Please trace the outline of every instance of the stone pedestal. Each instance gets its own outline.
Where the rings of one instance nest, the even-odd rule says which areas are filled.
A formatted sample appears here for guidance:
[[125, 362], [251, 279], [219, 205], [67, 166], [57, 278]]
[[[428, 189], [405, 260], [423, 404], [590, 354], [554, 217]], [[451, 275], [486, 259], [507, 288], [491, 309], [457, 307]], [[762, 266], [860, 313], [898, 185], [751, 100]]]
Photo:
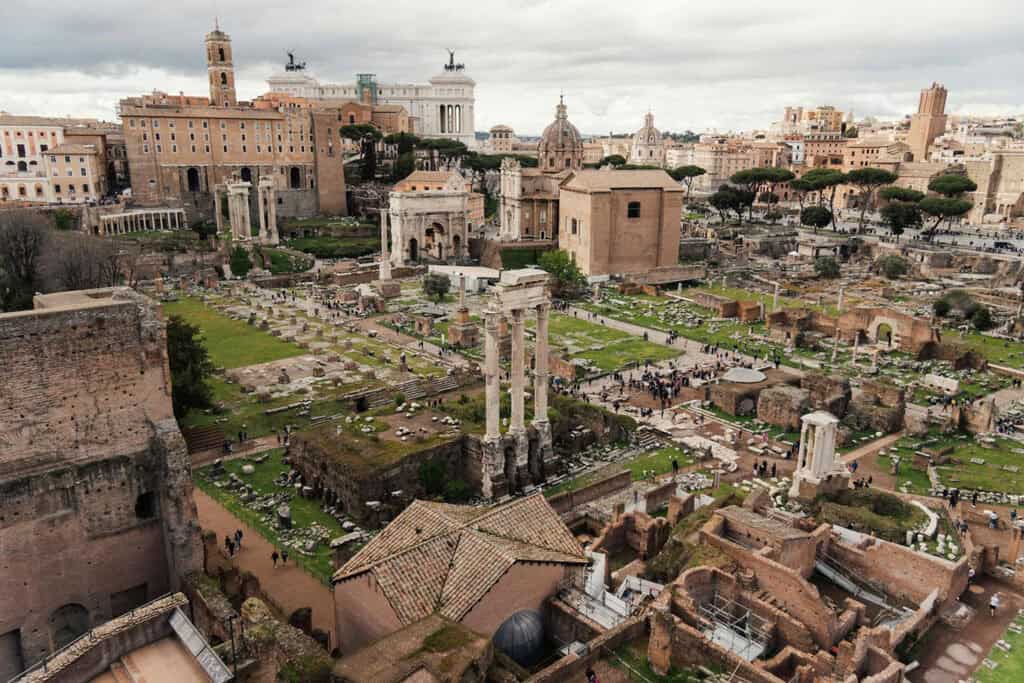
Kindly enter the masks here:
[[374, 290], [384, 299], [392, 299], [401, 296], [401, 283], [395, 280], [374, 280], [371, 284]]
[[469, 309], [464, 307], [457, 310], [455, 316], [455, 321], [449, 325], [448, 332], [448, 343], [454, 347], [463, 349], [475, 347], [479, 344], [479, 327], [470, 320]]

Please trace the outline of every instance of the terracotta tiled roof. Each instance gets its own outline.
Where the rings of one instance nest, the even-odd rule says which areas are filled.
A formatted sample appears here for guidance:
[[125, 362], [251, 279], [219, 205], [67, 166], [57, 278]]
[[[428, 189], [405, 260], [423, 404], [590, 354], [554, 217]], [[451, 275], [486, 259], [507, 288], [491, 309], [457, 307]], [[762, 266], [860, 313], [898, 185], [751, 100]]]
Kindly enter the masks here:
[[674, 180], [663, 170], [644, 169], [612, 170], [607, 169], [589, 170], [576, 171], [562, 183], [562, 187], [592, 192], [597, 191], [609, 191], [613, 189], [644, 188], [658, 188], [674, 192], [683, 192], [682, 186]]
[[491, 508], [477, 508], [416, 500], [334, 575], [333, 582], [339, 582], [370, 571], [402, 623], [407, 624], [436, 612], [457, 622], [496, 584], [514, 563], [521, 562], [543, 562], [569, 564], [585, 564], [587, 560], [582, 549], [542, 495], [538, 494]]

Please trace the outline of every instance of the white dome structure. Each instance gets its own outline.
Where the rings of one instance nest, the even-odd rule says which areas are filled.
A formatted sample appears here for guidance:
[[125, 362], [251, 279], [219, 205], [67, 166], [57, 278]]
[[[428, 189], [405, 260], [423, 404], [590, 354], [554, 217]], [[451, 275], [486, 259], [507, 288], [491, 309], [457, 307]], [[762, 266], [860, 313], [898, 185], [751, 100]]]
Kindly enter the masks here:
[[653, 113], [648, 112], [644, 117], [644, 125], [634, 134], [631, 145], [629, 163], [639, 165], [664, 166], [665, 157], [664, 146], [660, 132], [654, 125]]

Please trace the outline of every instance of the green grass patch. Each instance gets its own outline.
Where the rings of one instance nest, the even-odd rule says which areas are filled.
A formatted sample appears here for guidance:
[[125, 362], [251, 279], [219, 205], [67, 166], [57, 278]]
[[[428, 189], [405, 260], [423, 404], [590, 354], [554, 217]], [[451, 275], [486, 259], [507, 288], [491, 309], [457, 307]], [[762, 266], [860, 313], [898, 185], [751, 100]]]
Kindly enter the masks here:
[[319, 258], [357, 258], [377, 253], [381, 250], [379, 238], [375, 237], [349, 237], [319, 236], [321, 237], [300, 238], [288, 240], [285, 244], [290, 248], [313, 255]]
[[[979, 683], [1018, 683], [1024, 680], [1024, 634], [1018, 634], [1008, 630], [1001, 636], [1011, 647], [1010, 651], [1006, 652], [997, 647], [993, 647], [987, 657], [998, 665], [995, 669], [988, 669], [985, 665], [980, 665], [975, 672], [973, 678]], [[1018, 615], [1013, 622], [1024, 627], [1024, 616]]]
[[422, 650], [434, 653], [445, 653], [462, 647], [473, 640], [474, 636], [465, 629], [454, 624], [447, 624], [428, 635], [423, 641]]
[[681, 469], [694, 463], [693, 459], [677, 446], [666, 446], [656, 450], [624, 462], [620, 464], [631, 472], [633, 481], [653, 479], [672, 471], [672, 461], [674, 457]]
[[[243, 504], [233, 492], [215, 486], [209, 476], [210, 465], [195, 471], [193, 477], [195, 485], [242, 521], [254, 528], [269, 542], [279, 549], [283, 547], [277, 528], [261, 514]], [[255, 471], [253, 475], [242, 474], [242, 466], [249, 461], [242, 459], [231, 460], [223, 463], [226, 470], [237, 475], [252, 486], [260, 496], [282, 491], [272, 482], [281, 472], [289, 468], [282, 461], [283, 449], [274, 449], [263, 463], [253, 464]], [[293, 524], [297, 527], [306, 527], [315, 522], [329, 530], [333, 536], [341, 536], [344, 532], [337, 521], [320, 510], [320, 501], [294, 496], [290, 502]], [[291, 548], [288, 556], [309, 573], [328, 585], [335, 568], [331, 561], [331, 551], [328, 544], [320, 543], [312, 554], [307, 556]]]
[[186, 297], [162, 305], [166, 315], [175, 315], [200, 328], [212, 362], [217, 366], [229, 369], [273, 361], [308, 353], [296, 345], [282, 340], [243, 321], [232, 319], [221, 314], [194, 298]]
[[864, 533], [872, 534], [894, 543], [904, 543], [907, 531], [920, 529], [927, 520], [924, 512], [894, 495], [874, 488], [847, 489], [831, 496], [822, 496], [816, 499], [810, 507], [812, 514], [820, 521], [845, 527]]

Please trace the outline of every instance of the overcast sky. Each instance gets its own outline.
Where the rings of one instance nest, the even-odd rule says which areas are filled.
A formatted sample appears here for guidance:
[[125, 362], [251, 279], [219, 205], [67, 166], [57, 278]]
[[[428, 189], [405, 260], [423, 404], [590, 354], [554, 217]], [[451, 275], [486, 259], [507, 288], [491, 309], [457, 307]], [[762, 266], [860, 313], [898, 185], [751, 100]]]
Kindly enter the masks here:
[[900, 117], [916, 109], [918, 91], [935, 80], [947, 85], [949, 113], [1004, 114], [1024, 113], [1024, 14], [1018, 0], [865, 0], [851, 3], [774, 0], [640, 0], [616, 3], [576, 0], [377, 1], [297, 0], [288, 3], [257, 0], [133, 0], [48, 0], [0, 0], [0, 110], [23, 114], [90, 116], [113, 119], [117, 99], [154, 90], [207, 94], [203, 40], [216, 15], [233, 40], [239, 98], [247, 99], [266, 91], [265, 77], [281, 68], [291, 48], [320, 82], [350, 83], [358, 72], [376, 72], [379, 81], [424, 81], [441, 70], [450, 46], [476, 83], [476, 130], [505, 122], [522, 134], [537, 134], [552, 119], [559, 92], [564, 90], [571, 120], [585, 133], [627, 132], [638, 128], [648, 107], [661, 130], [745, 130], [764, 127], [781, 116], [782, 106], [830, 104], [860, 116]]

